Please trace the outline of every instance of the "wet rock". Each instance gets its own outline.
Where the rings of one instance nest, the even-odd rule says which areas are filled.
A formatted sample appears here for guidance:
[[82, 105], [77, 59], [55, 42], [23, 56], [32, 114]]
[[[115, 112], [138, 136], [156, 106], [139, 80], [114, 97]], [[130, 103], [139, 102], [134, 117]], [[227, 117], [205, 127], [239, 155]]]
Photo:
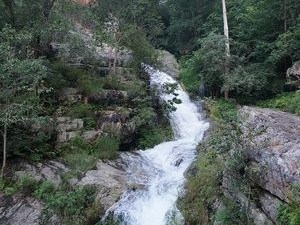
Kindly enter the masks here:
[[29, 176], [38, 181], [42, 180], [46, 180], [52, 183], [57, 186], [59, 186], [60, 185], [62, 181], [61, 176], [65, 173], [69, 171], [69, 169], [63, 164], [59, 162], [55, 161], [50, 161], [43, 163], [39, 163], [35, 165], [31, 164], [25, 164], [21, 166], [21, 170], [15, 172], [15, 176], [18, 177], [25, 176]]
[[99, 161], [97, 164], [97, 169], [89, 171], [85, 174], [85, 176], [78, 181], [77, 185], [84, 186], [93, 186], [97, 188], [97, 199], [103, 206], [105, 210], [109, 209], [113, 204], [117, 202], [126, 189], [126, 183], [127, 177], [126, 173], [122, 167], [121, 162], [115, 161], [106, 161], [108, 162]]
[[175, 78], [178, 78], [179, 74], [179, 65], [177, 61], [176, 57], [169, 52], [164, 50], [159, 50], [158, 53], [158, 59], [160, 70], [170, 75]]
[[39, 223], [39, 217], [42, 211], [42, 204], [37, 200], [33, 198], [29, 197], [25, 197], [21, 195], [8, 196], [4, 196], [4, 195], [0, 193], [0, 224], [7, 225], [38, 225]]

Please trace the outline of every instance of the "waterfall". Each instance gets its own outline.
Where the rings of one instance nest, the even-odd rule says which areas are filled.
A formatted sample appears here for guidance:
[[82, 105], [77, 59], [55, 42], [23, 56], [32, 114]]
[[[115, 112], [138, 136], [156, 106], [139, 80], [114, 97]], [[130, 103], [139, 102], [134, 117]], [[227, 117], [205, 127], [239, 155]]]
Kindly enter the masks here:
[[169, 113], [170, 122], [174, 133], [174, 140], [162, 143], [151, 149], [134, 153], [125, 153], [121, 155], [122, 159], [128, 164], [127, 172], [129, 181], [127, 190], [119, 201], [110, 210], [114, 215], [115, 218], [121, 218], [121, 225], [181, 225], [184, 223], [183, 218], [176, 206], [176, 202], [185, 182], [184, 173], [194, 160], [196, 153], [196, 147], [202, 138], [209, 125], [202, 117], [201, 113], [194, 103], [189, 98], [188, 94], [178, 85], [174, 93], [169, 94], [163, 91], [166, 84], [177, 84], [177, 81], [167, 74], [154, 69], [149, 66], [145, 66], [145, 70], [149, 74], [151, 86], [155, 86], [159, 92], [161, 100], [166, 101], [171, 100], [175, 97], [181, 100], [181, 103], [175, 104], [176, 110]]

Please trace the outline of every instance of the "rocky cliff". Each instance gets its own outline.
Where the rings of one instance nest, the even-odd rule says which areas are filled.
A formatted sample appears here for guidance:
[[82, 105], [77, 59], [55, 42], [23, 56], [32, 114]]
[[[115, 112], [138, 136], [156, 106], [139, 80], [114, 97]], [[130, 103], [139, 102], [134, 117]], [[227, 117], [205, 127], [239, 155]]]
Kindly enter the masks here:
[[241, 135], [246, 145], [246, 163], [245, 172], [252, 188], [255, 188], [255, 197], [250, 198], [238, 188], [233, 186], [233, 176], [225, 171], [222, 184], [225, 194], [242, 205], [249, 207], [249, 214], [256, 225], [269, 224], [278, 224], [278, 211], [280, 206], [289, 203], [294, 200], [292, 194], [293, 188], [300, 184], [300, 117], [290, 114], [272, 110], [244, 106], [238, 111], [240, 121]]

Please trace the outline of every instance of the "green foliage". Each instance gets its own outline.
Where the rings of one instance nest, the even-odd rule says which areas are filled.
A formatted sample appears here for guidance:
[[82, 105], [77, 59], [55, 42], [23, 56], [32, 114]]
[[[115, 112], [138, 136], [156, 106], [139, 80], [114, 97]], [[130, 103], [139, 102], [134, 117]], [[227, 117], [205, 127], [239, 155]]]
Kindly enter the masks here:
[[148, 149], [153, 147], [156, 145], [166, 141], [170, 140], [173, 134], [172, 131], [169, 126], [167, 127], [158, 127], [142, 129], [138, 135], [139, 136], [137, 139], [137, 144], [139, 149]]
[[[65, 65], [59, 62], [55, 63], [52, 67], [54, 73], [59, 75], [58, 76], [63, 76], [63, 80], [56, 79], [51, 81], [52, 80], [48, 80], [50, 85], [54, 83], [54, 85], [58, 88], [63, 88], [66, 83], [68, 87], [77, 87], [83, 94], [87, 95], [91, 94], [96, 93], [101, 90], [103, 85], [100, 79], [95, 76], [95, 75], [87, 73], [85, 70], [79, 68], [68, 66]], [[58, 82], [57, 84], [54, 82]]]
[[292, 201], [288, 204], [283, 204], [279, 206], [278, 213], [278, 223], [281, 225], [295, 225], [300, 224], [300, 186], [298, 185], [294, 187], [294, 188], [291, 200]]
[[219, 212], [215, 215], [215, 221], [221, 223], [225, 225], [240, 224], [247, 224], [246, 212], [245, 212], [243, 208], [242, 208], [235, 202], [230, 199], [226, 198], [223, 198], [224, 208], [224, 209]]
[[87, 218], [87, 210], [94, 205], [95, 192], [94, 188], [84, 187], [82, 188], [78, 188], [66, 190], [59, 190], [53, 193], [47, 194], [45, 201], [45, 208], [41, 220], [41, 224], [48, 224], [49, 221], [54, 214], [58, 216], [62, 221], [63, 224], [69, 225], [73, 224], [80, 225], [87, 224], [86, 222], [91, 218]]
[[292, 93], [286, 93], [279, 95], [272, 99], [267, 100], [258, 102], [257, 105], [261, 107], [269, 108], [273, 108], [278, 109], [283, 111], [292, 113], [298, 115], [300, 115], [300, 92], [296, 92]]
[[46, 199], [49, 194], [54, 193], [56, 189], [52, 182], [46, 181], [44, 181], [39, 184], [39, 185], [35, 187], [35, 189], [32, 193], [33, 196], [39, 199], [44, 200]]
[[114, 159], [117, 155], [117, 153], [119, 149], [119, 141], [115, 138], [104, 136], [105, 137], [101, 137], [96, 140], [93, 146], [92, 153], [93, 154], [97, 157], [103, 159]]
[[[214, 101], [208, 98], [205, 104], [209, 114], [213, 121], [213, 127], [208, 137], [204, 142], [200, 144], [198, 150], [199, 154], [187, 180], [186, 189], [186, 196], [179, 202], [185, 218], [186, 224], [190, 225], [195, 224], [211, 224], [212, 220], [227, 224], [249, 224], [243, 207], [232, 200], [225, 198], [221, 187], [224, 173], [229, 174], [234, 177], [239, 175], [246, 165], [245, 161], [243, 141], [240, 137], [240, 133], [237, 126], [238, 122], [236, 105], [231, 102], [223, 100]], [[224, 210], [215, 215], [213, 208], [216, 200], [221, 201], [224, 206]]]
[[94, 168], [95, 168], [98, 159], [114, 159], [117, 155], [119, 148], [119, 142], [116, 138], [112, 137], [105, 136], [103, 137], [99, 137], [95, 142], [89, 143], [80, 138], [74, 138], [71, 142], [64, 145], [61, 150], [63, 160], [69, 165], [72, 170], [72, 174], [78, 175]]
[[209, 112], [210, 116], [216, 121], [219, 121], [227, 123], [233, 123], [237, 122], [237, 114], [236, 105], [233, 103], [229, 101], [224, 100], [220, 100], [215, 102], [208, 99], [206, 102]]

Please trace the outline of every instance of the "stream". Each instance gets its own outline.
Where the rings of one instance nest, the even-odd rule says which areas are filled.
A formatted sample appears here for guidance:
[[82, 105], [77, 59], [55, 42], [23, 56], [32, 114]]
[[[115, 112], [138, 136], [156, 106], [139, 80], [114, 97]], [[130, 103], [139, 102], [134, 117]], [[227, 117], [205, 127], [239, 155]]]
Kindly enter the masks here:
[[[122, 197], [110, 210], [113, 214], [115, 218], [121, 218], [121, 225], [183, 225], [184, 221], [182, 216], [176, 205], [176, 201], [183, 190], [185, 181], [184, 174], [195, 158], [197, 145], [202, 139], [205, 131], [208, 129], [209, 125], [202, 117], [201, 110], [192, 102], [187, 94], [174, 78], [149, 66], [145, 66], [145, 70], [149, 74], [151, 86], [157, 89], [161, 100], [167, 102], [175, 97], [181, 100], [181, 103], [175, 104], [176, 110], [169, 113], [169, 118], [174, 134], [174, 140], [162, 143], [150, 149], [133, 153], [125, 153], [121, 155], [122, 159], [127, 162], [128, 184], [128, 190], [124, 193]], [[174, 93], [169, 94], [163, 91], [166, 84], [178, 84]]]

